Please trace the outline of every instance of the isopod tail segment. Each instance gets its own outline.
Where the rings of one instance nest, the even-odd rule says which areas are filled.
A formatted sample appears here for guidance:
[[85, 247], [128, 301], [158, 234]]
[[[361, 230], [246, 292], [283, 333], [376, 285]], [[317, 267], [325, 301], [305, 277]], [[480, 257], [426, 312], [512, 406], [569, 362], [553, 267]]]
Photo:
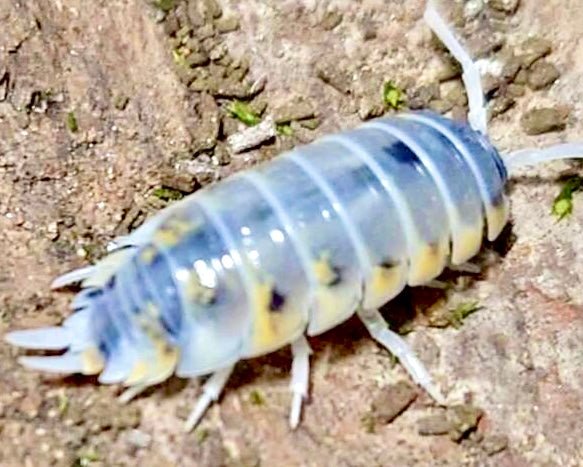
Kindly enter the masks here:
[[[383, 216], [391, 208], [410, 235], [397, 238], [398, 251], [410, 249], [408, 257], [395, 262], [390, 254], [374, 265], [354, 220], [349, 219], [344, 206], [321, 173], [316, 172], [305, 152], [284, 156], [284, 170], [305, 176], [306, 183], [320, 184], [317, 191], [326, 202], [326, 215], [336, 215], [352, 245], [354, 261], [361, 264], [353, 282], [348, 281], [347, 264], [343, 271], [329, 261], [329, 254], [318, 249], [318, 258], [312, 258], [308, 244], [312, 231], [300, 241], [287, 209], [257, 173], [241, 175], [248, 189], [262, 194], [264, 202], [263, 216], [270, 209], [282, 227], [272, 241], [281, 243], [287, 234], [298, 263], [306, 265], [306, 281], [314, 282], [321, 315], [308, 317], [308, 311], [297, 307], [289, 314], [284, 307], [293, 301], [289, 292], [286, 298], [267, 283], [257, 284], [237, 250], [237, 244], [217, 213], [197, 201], [198, 212], [188, 204], [191, 224], [171, 215], [179, 211], [186, 199], [161, 212], [135, 231], [111, 245], [110, 254], [95, 265], [63, 275], [52, 284], [55, 288], [79, 281], [83, 289], [72, 302], [73, 313], [61, 326], [11, 332], [4, 338], [11, 344], [29, 349], [64, 350], [62, 356], [22, 356], [20, 362], [27, 367], [49, 372], [97, 375], [102, 384], [122, 383], [129, 388], [119, 398], [125, 403], [150, 386], [160, 383], [174, 373], [181, 377], [209, 376], [186, 424], [187, 431], [195, 427], [209, 406], [218, 399], [237, 361], [284, 344], [291, 344], [292, 358], [290, 427], [295, 428], [300, 421], [302, 404], [308, 392], [310, 347], [304, 335], [317, 335], [351, 316], [357, 302], [362, 304], [356, 312], [373, 338], [398, 358], [411, 377], [440, 404], [446, 403], [442, 394], [405, 340], [391, 329], [376, 308], [390, 299], [406, 285], [429, 284], [447, 263], [449, 244], [439, 230], [430, 240], [422, 241], [408, 206], [413, 204], [402, 180], [392, 180], [381, 164], [397, 169], [400, 164], [410, 171], [400, 173], [419, 183], [414, 186], [421, 192], [420, 171], [448, 202], [437, 207], [444, 214], [423, 226], [432, 229], [447, 216], [458, 236], [453, 239], [451, 266], [458, 268], [477, 252], [482, 240], [483, 220], [479, 214], [483, 205], [488, 239], [493, 241], [505, 226], [508, 211], [505, 197], [500, 194], [508, 171], [529, 164], [572, 157], [583, 157], [583, 144], [566, 144], [544, 149], [520, 150], [501, 159], [486, 139], [487, 119], [479, 73], [476, 66], [429, 1], [424, 19], [462, 65], [470, 105], [469, 120], [471, 128], [431, 114], [421, 113], [403, 114], [401, 118], [367, 123], [360, 131], [358, 141], [342, 135], [323, 138], [323, 145], [310, 147], [313, 155], [323, 148], [340, 148], [353, 157], [378, 183]], [[213, 251], [218, 262], [224, 284], [235, 283], [238, 275], [247, 282], [236, 290], [253, 296], [254, 338], [241, 343], [238, 315], [227, 313], [245, 299], [222, 302], [203, 281], [192, 283], [189, 271], [174, 266], [171, 271], [200, 302], [223, 304], [227, 327], [196, 329], [189, 342], [173, 331], [179, 318], [215, 323], [210, 316], [173, 316], [168, 303], [182, 292], [162, 283], [164, 274], [148, 276], [144, 269], [138, 271], [136, 264], [156, 264], [153, 258], [171, 254], [161, 247], [179, 243], [177, 238], [189, 231], [195, 240], [182, 255], [199, 253], [196, 232], [205, 216], [220, 234], [206, 234]], [[439, 143], [455, 149], [450, 162], [471, 171], [477, 185], [463, 188], [464, 199], [473, 198], [472, 207], [463, 211], [477, 220], [466, 231], [456, 209], [456, 195], [451, 188], [453, 165], [447, 173], [435, 167], [444, 161], [438, 151]], [[142, 279], [148, 290], [141, 290], [124, 274], [118, 273], [122, 267]], [[364, 145], [369, 144], [377, 153], [380, 146], [401, 147], [392, 156], [382, 152], [373, 157]], [[354, 289], [362, 289], [361, 272], [373, 270], [364, 292], [355, 298]], [[422, 132], [433, 134], [434, 147], [421, 145]], [[411, 138], [412, 128], [419, 130], [419, 141]], [[334, 152], [333, 164], [339, 165], [340, 156]], [[285, 275], [292, 270], [286, 256]], [[170, 258], [175, 264], [181, 260], [177, 255]], [[207, 277], [206, 281], [219, 282], [215, 277]], [[425, 195], [424, 201], [439, 198]], [[410, 160], [421, 160], [414, 167]], [[387, 243], [383, 230], [382, 246]], [[497, 182], [489, 184], [486, 176]]]

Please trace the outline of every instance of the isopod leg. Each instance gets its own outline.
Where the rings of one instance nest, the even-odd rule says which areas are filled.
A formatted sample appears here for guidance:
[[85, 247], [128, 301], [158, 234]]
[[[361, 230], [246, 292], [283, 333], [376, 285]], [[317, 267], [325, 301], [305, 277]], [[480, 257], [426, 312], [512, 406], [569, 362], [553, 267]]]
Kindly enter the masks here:
[[445, 405], [445, 400], [438, 388], [434, 384], [430, 375], [424, 366], [404, 339], [396, 333], [390, 330], [386, 322], [378, 310], [363, 310], [358, 312], [360, 318], [373, 338], [390, 352], [395, 355], [414, 381], [424, 389], [439, 405]]
[[475, 274], [479, 274], [482, 272], [482, 268], [478, 265], [474, 263], [468, 262], [458, 265], [449, 265], [448, 268], [453, 271], [462, 273]]
[[202, 389], [203, 393], [196, 402], [195, 406], [191, 412], [185, 424], [184, 430], [188, 432], [195, 428], [210, 405], [214, 402], [218, 400], [235, 366], [233, 365], [216, 372], [212, 374], [204, 384]]
[[118, 396], [118, 401], [123, 404], [127, 404], [138, 395], [147, 389], [150, 385], [140, 384], [136, 384], [138, 385], [131, 386]]
[[309, 357], [311, 353], [311, 349], [306, 339], [303, 335], [292, 343], [292, 353], [293, 357], [291, 375], [290, 389], [293, 396], [289, 422], [292, 429], [294, 429], [298, 426], [300, 418], [303, 399], [307, 397], [309, 382]]

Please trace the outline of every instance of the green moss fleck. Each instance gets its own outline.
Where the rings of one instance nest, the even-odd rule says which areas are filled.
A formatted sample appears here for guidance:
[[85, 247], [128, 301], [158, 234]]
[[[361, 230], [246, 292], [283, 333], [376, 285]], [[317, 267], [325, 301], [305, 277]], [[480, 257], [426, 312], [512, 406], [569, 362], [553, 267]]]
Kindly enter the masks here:
[[172, 10], [175, 6], [175, 0], [155, 0], [153, 3], [155, 7], [165, 12], [168, 12]]
[[164, 201], [176, 201], [182, 199], [184, 196], [184, 194], [178, 190], [166, 187], [160, 187], [155, 189], [152, 193], [153, 196]]
[[480, 309], [482, 308], [476, 300], [472, 302], [464, 302], [459, 305], [454, 309], [450, 311], [449, 320], [450, 324], [455, 328], [458, 329], [462, 326], [463, 322], [466, 318]]
[[119, 94], [121, 95], [116, 96], [114, 100], [114, 106], [117, 110], [124, 111], [127, 106], [129, 102], [129, 97]]
[[255, 405], [260, 406], [265, 404], [265, 399], [262, 393], [258, 390], [252, 390], [249, 395], [249, 400], [252, 405]]
[[310, 130], [315, 130], [320, 124], [318, 118], [310, 118], [312, 119], [308, 119], [299, 121], [299, 123], [301, 126]]
[[249, 104], [241, 101], [236, 100], [231, 102], [227, 108], [228, 112], [234, 117], [248, 126], [254, 126], [260, 123], [261, 119], [252, 108]]
[[188, 65], [186, 61], [186, 57], [184, 53], [183, 49], [179, 48], [172, 50], [172, 55], [174, 63], [178, 66], [188, 68]]
[[75, 133], [79, 130], [77, 120], [75, 115], [72, 111], [67, 114], [66, 120], [66, 124], [68, 129], [71, 133]]
[[69, 400], [65, 392], [62, 393], [59, 393], [58, 398], [58, 412], [60, 416], [61, 416], [65, 415], [69, 407]]
[[73, 463], [73, 467], [86, 467], [100, 460], [100, 456], [94, 448], [90, 448], [80, 452], [77, 458]]
[[573, 209], [573, 193], [579, 190], [583, 187], [583, 178], [579, 176], [575, 176], [567, 179], [560, 192], [554, 200], [552, 208], [552, 214], [556, 216], [560, 221], [571, 214]]
[[294, 132], [290, 124], [288, 123], [284, 123], [282, 124], [277, 124], [276, 127], [277, 133], [282, 136], [292, 136]]
[[361, 424], [365, 432], [369, 434], [374, 434], [376, 430], [375, 418], [374, 417], [372, 413], [368, 412], [361, 418]]
[[204, 428], [200, 428], [195, 431], [195, 437], [198, 444], [202, 444], [210, 435], [210, 431]]
[[405, 91], [400, 88], [392, 81], [386, 81], [383, 86], [383, 101], [386, 107], [391, 109], [398, 110], [402, 108], [406, 101]]

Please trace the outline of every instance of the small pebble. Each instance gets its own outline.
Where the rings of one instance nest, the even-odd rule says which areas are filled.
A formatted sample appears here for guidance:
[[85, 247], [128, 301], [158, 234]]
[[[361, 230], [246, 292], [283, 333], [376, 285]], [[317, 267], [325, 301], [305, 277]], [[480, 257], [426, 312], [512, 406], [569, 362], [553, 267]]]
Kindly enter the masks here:
[[506, 89], [506, 93], [508, 96], [515, 97], [520, 97], [524, 96], [525, 92], [525, 87], [521, 85], [512, 83], [508, 85]]
[[316, 118], [311, 118], [313, 119], [308, 119], [300, 121], [299, 123], [301, 126], [310, 130], [314, 130], [320, 125], [320, 121]]
[[528, 78], [528, 73], [525, 69], [521, 69], [517, 74], [514, 80], [513, 84], [515, 84], [523, 86], [527, 84]]
[[239, 19], [233, 15], [228, 17], [221, 18], [214, 22], [216, 28], [219, 33], [225, 33], [232, 32], [238, 30], [240, 26]]
[[407, 99], [408, 107], [412, 110], [422, 109], [427, 108], [429, 104], [432, 100], [440, 98], [440, 88], [438, 83], [432, 83], [427, 85], [423, 85], [417, 88], [412, 88], [407, 90]]
[[316, 74], [318, 78], [338, 91], [344, 94], [350, 94], [351, 92], [352, 80], [349, 74], [345, 71], [332, 64], [319, 64], [316, 68]]
[[142, 449], [147, 448], [150, 446], [152, 440], [152, 436], [148, 434], [136, 429], [132, 429], [128, 434], [127, 439], [129, 443], [137, 447]]
[[432, 100], [429, 104], [429, 108], [435, 112], [442, 114], [444, 114], [448, 112], [453, 109], [454, 105], [452, 102], [441, 99], [435, 99], [437, 100]]
[[204, 18], [200, 10], [200, 6], [199, 2], [194, 2], [190, 1], [192, 2], [188, 2], [187, 9], [187, 14], [190, 21], [193, 27], [198, 28], [204, 25]]
[[449, 433], [453, 428], [453, 424], [447, 417], [445, 412], [437, 415], [428, 416], [423, 418], [418, 421], [418, 431], [420, 435], [425, 436], [443, 435]]
[[555, 65], [545, 60], [539, 60], [533, 64], [528, 73], [527, 82], [530, 88], [534, 90], [539, 90], [550, 86], [560, 77], [560, 73]]
[[215, 168], [211, 166], [207, 163], [198, 162], [196, 159], [192, 161], [186, 161], [181, 165], [187, 172], [195, 177], [197, 183], [202, 187], [210, 184], [215, 182], [218, 178], [218, 174]]
[[186, 65], [191, 68], [207, 64], [209, 60], [209, 56], [203, 51], [199, 52], [194, 52], [188, 55], [185, 60]]
[[124, 111], [127, 106], [129, 102], [129, 97], [125, 95], [121, 94], [120, 94], [115, 97], [114, 102], [114, 106], [117, 110]]
[[366, 21], [365, 21], [361, 24], [360, 29], [362, 36], [363, 41], [367, 41], [375, 39], [377, 36], [377, 31], [376, 27], [372, 21], [368, 20]]
[[557, 131], [565, 130], [568, 113], [562, 109], [554, 108], [535, 108], [524, 113], [521, 119], [521, 126], [527, 135], [537, 135]]
[[441, 90], [441, 94], [446, 101], [450, 103], [454, 106], [465, 106], [468, 102], [466, 93], [464, 85], [461, 81], [453, 81], [446, 83], [442, 84]]
[[174, 12], [167, 13], [163, 27], [164, 27], [164, 32], [169, 36], [175, 36], [177, 32], [180, 28], [179, 22]]
[[202, 3], [205, 14], [205, 16], [216, 19], [222, 16], [222, 9], [217, 0], [203, 0]]
[[506, 112], [514, 106], [516, 102], [514, 98], [508, 95], [504, 95], [496, 98], [491, 101], [489, 105], [489, 117], [494, 118]]
[[465, 107], [459, 106], [455, 106], [451, 111], [451, 119], [459, 122], [467, 122], [468, 116], [467, 110]]
[[320, 24], [325, 30], [329, 31], [337, 27], [342, 21], [343, 17], [339, 12], [334, 10], [326, 12]]
[[489, 0], [489, 4], [493, 9], [507, 14], [511, 14], [515, 13], [519, 6], [521, 0]]
[[456, 62], [452, 59], [446, 58], [441, 63], [437, 71], [436, 77], [438, 81], [442, 82], [445, 81], [460, 77], [462, 73], [461, 66]]
[[178, 21], [180, 28], [189, 29], [193, 26], [188, 15], [186, 8], [186, 4], [182, 2], [179, 4], [172, 10], [175, 16]]
[[358, 114], [361, 120], [365, 121], [374, 118], [381, 116], [385, 112], [385, 107], [380, 99], [373, 96], [367, 95], [362, 97], [359, 103]]
[[214, 152], [213, 157], [216, 161], [217, 164], [222, 166], [227, 165], [231, 162], [231, 156], [229, 152], [225, 146], [221, 144], [216, 146]]
[[484, 438], [481, 444], [482, 449], [490, 456], [498, 453], [508, 448], [508, 437], [504, 435], [492, 435], [484, 437]]
[[57, 239], [59, 235], [57, 222], [52, 222], [48, 224], [47, 229], [47, 235], [50, 240], [55, 240]]
[[503, 80], [500, 78], [489, 73], [482, 77], [482, 84], [483, 90], [486, 96], [491, 96], [495, 94], [503, 84]]
[[417, 392], [415, 388], [408, 383], [402, 381], [394, 385], [386, 387], [375, 399], [372, 404], [372, 417], [377, 421], [384, 424], [390, 423], [408, 407], [417, 397]]
[[274, 120], [276, 124], [288, 123], [291, 121], [313, 118], [315, 114], [314, 106], [308, 101], [302, 98], [297, 98], [276, 109], [274, 112]]
[[502, 69], [500, 74], [500, 78], [506, 82], [509, 83], [515, 80], [516, 77], [521, 68], [521, 59], [512, 53], [501, 53], [500, 56], [503, 63]]
[[453, 425], [453, 429], [450, 432], [450, 438], [458, 443], [471, 432], [475, 430], [481, 417], [482, 417], [483, 413], [482, 409], [468, 404], [460, 405], [453, 406], [448, 409], [448, 418]]
[[253, 127], [250, 127], [238, 133], [232, 135], [227, 138], [227, 142], [234, 154], [235, 153], [239, 153], [258, 146], [276, 136], [277, 132], [276, 127], [272, 118], [268, 117], [259, 124]]
[[533, 37], [528, 39], [519, 46], [518, 51], [522, 64], [525, 68], [529, 68], [534, 63], [538, 60], [550, 54], [552, 50], [552, 46], [549, 40], [538, 37]]
[[482, 11], [484, 7], [484, 0], [468, 0], [464, 7], [464, 16], [468, 19], [472, 19], [478, 16]]
[[192, 175], [184, 172], [179, 173], [173, 170], [165, 169], [160, 176], [160, 181], [162, 186], [184, 193], [191, 193], [195, 191], [196, 185], [196, 181]]

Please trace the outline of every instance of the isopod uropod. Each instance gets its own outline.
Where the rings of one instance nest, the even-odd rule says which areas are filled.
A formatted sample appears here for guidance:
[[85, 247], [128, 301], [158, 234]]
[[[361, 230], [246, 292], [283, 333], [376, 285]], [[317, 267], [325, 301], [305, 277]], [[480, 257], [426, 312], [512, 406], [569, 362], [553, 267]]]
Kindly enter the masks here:
[[129, 388], [120, 396], [125, 402], [145, 388], [160, 383], [175, 373], [181, 377], [210, 376], [188, 420], [187, 429], [194, 427], [212, 401], [216, 400], [238, 360], [266, 354], [291, 343], [293, 355], [291, 385], [293, 396], [290, 423], [293, 428], [299, 423], [302, 400], [307, 395], [310, 347], [305, 337], [320, 334], [357, 313], [373, 338], [397, 356], [412, 378], [439, 403], [445, 402], [426, 370], [400, 335], [390, 330], [378, 310], [406, 287], [427, 284], [448, 267], [462, 265], [480, 251], [484, 230], [489, 241], [497, 238], [508, 219], [508, 203], [504, 192], [509, 170], [524, 164], [583, 155], [583, 145], [560, 145], [544, 150], [520, 151], [503, 159], [487, 139], [485, 112], [477, 68], [429, 3], [424, 17], [462, 66], [470, 103], [469, 126], [428, 112], [408, 113], [372, 121], [355, 130], [328, 136], [194, 194], [157, 214], [134, 232], [118, 241], [109, 255], [95, 265], [66, 274], [55, 281], [55, 287], [81, 281], [83, 288], [71, 304], [75, 312], [61, 326], [11, 332], [5, 337], [9, 343], [31, 349], [67, 350], [60, 356], [21, 356], [24, 366], [52, 372], [98, 375], [100, 383], [122, 383]]

